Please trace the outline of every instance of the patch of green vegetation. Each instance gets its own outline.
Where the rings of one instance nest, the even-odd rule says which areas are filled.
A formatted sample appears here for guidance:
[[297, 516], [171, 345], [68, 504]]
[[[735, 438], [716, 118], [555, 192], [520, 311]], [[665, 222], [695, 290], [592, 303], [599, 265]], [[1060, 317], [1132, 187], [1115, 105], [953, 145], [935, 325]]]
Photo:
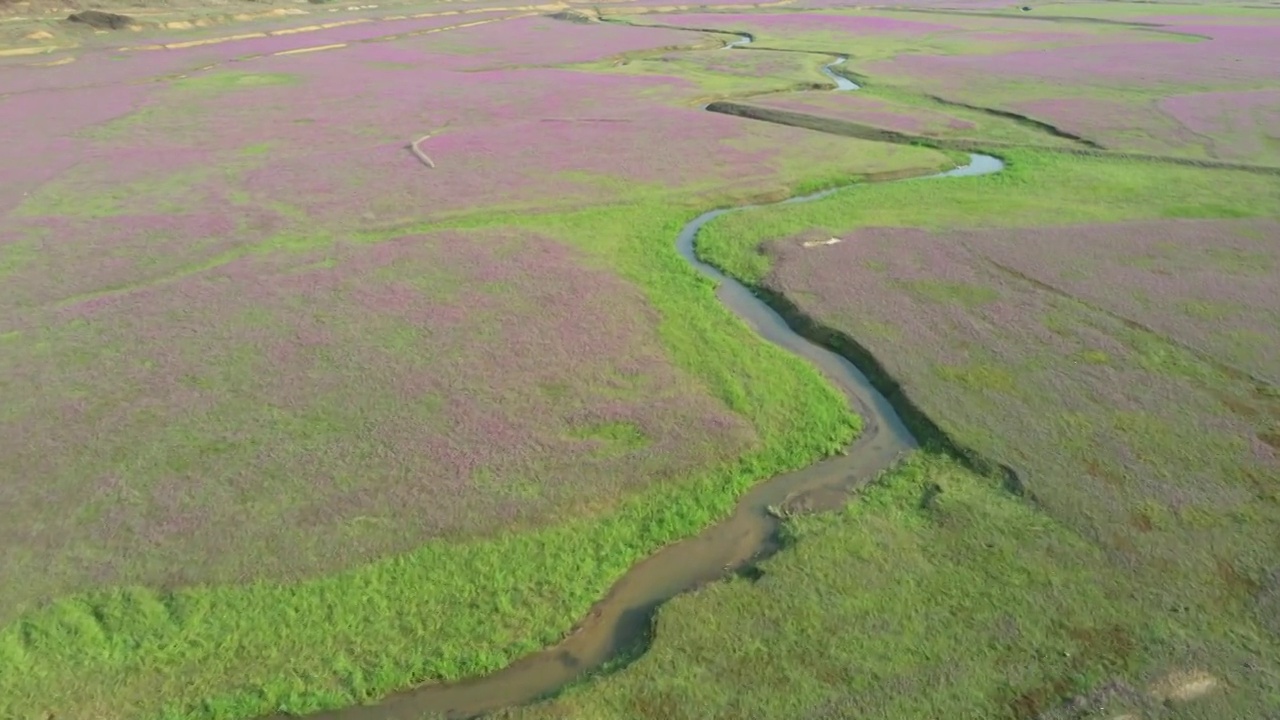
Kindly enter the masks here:
[[297, 83], [301, 77], [283, 73], [252, 73], [222, 70], [173, 80], [143, 105], [129, 112], [79, 131], [77, 136], [100, 141], [112, 141], [134, 136], [141, 132], [166, 135], [173, 139], [180, 139], [183, 133], [201, 127], [204, 110], [200, 101], [214, 99], [226, 93], [255, 88], [266, 88]]
[[669, 192], [669, 188], [657, 182], [637, 182], [620, 175], [607, 173], [576, 170], [566, 170], [555, 173], [554, 177], [559, 180], [578, 185], [585, 189], [597, 190], [604, 188], [616, 193], [620, 196], [660, 195]]
[[177, 79], [171, 82], [170, 87], [175, 90], [206, 95], [217, 95], [238, 90], [244, 89], [296, 84], [301, 78], [297, 75], [286, 73], [258, 73], [238, 71], [222, 70]]
[[1254, 216], [1248, 209], [1241, 208], [1237, 205], [1229, 201], [1218, 201], [1202, 199], [1198, 201], [1189, 201], [1185, 204], [1163, 208], [1159, 217], [1174, 219], [1217, 218], [1242, 218]]
[[312, 262], [302, 264], [289, 269], [285, 274], [302, 274], [319, 270], [329, 270], [337, 267], [337, 259], [333, 257], [325, 257], [325, 258]]
[[941, 304], [958, 304], [971, 308], [991, 303], [1000, 299], [1000, 292], [992, 287], [959, 282], [921, 279], [900, 281], [894, 283], [905, 288], [918, 297]]
[[973, 390], [992, 391], [1008, 393], [1014, 391], [1018, 386], [1018, 378], [1009, 370], [999, 365], [983, 362], [973, 362], [959, 365], [940, 364], [935, 366], [935, 372], [942, 380]]
[[807, 168], [809, 179], [794, 186], [794, 193], [809, 194], [862, 181], [885, 177], [922, 176], [952, 168], [960, 164], [952, 153], [921, 147], [906, 146], [875, 142], [853, 140], [851, 148], [861, 151], [853, 158], [849, 169], [839, 167], [838, 156], [828, 159], [825, 163], [808, 153], [782, 153], [776, 164], [782, 177], [804, 175]]
[[875, 337], [890, 340], [900, 338], [902, 334], [902, 330], [897, 326], [890, 323], [873, 320], [864, 320], [860, 329], [863, 332]]
[[1121, 330], [1117, 329], [1116, 332], [1134, 354], [1135, 362], [1147, 372], [1185, 379], [1203, 385], [1214, 386], [1219, 375], [1218, 371], [1206, 365], [1191, 353], [1152, 333], [1129, 329]]
[[471, 480], [472, 484], [478, 488], [495, 496], [524, 501], [529, 501], [541, 499], [545, 491], [544, 483], [537, 479], [532, 478], [512, 477], [506, 475], [500, 476], [487, 468], [481, 468], [472, 473]]
[[[853, 62], [868, 62], [891, 59], [903, 55], [917, 54], [928, 55], [967, 55], [997, 53], [1008, 50], [1010, 46], [993, 43], [976, 42], [960, 33], [945, 31], [934, 33], [852, 33], [840, 31], [836, 22], [831, 29], [788, 28], [776, 23], [755, 23], [735, 17], [733, 28], [752, 33], [756, 38], [749, 48], [750, 53], [766, 52], [772, 49], [820, 54], [840, 53], [849, 56]], [[661, 26], [665, 24], [659, 14], [654, 22], [648, 22], [642, 17], [631, 24]], [[834, 20], [854, 14], [834, 12], [819, 13], [807, 12], [808, 16], [830, 15]], [[933, 22], [918, 15], [908, 15], [903, 19], [928, 24]], [[890, 13], [878, 12], [873, 15], [859, 10], [857, 17], [891, 16]]]
[[1102, 365], [1108, 364], [1111, 360], [1110, 354], [1103, 351], [1095, 349], [1087, 349], [1077, 353], [1073, 356], [1079, 361], [1087, 364]]
[[1178, 307], [1184, 314], [1198, 319], [1209, 320], [1216, 320], [1230, 317], [1235, 314], [1241, 312], [1244, 308], [1237, 303], [1219, 302], [1204, 300], [1185, 300], [1178, 303]]
[[380, 282], [388, 283], [392, 282], [405, 283], [414, 288], [425, 297], [442, 304], [455, 301], [463, 291], [470, 286], [466, 279], [445, 266], [428, 269], [416, 265], [408, 269], [396, 264], [389, 264], [374, 271], [372, 276]]
[[660, 611], [654, 646], [623, 670], [569, 690], [543, 705], [498, 714], [499, 718], [584, 720], [750, 718], [850, 717], [896, 719], [929, 717], [1029, 718], [1053, 707], [1069, 692], [1088, 690], [1099, 679], [1125, 673], [1176, 642], [1160, 618], [1143, 613], [1124, 588], [1125, 579], [1091, 543], [943, 456], [918, 452], [885, 475], [840, 513], [794, 518], [785, 524], [786, 551], [761, 564], [762, 578], [721, 583], [672, 601]]
[[1274, 272], [1275, 268], [1274, 255], [1267, 253], [1243, 250], [1227, 247], [1209, 247], [1204, 250], [1211, 265], [1217, 269], [1232, 274], [1250, 275], [1267, 274]]
[[[655, 57], [641, 57], [619, 64], [612, 60], [574, 65], [575, 70], [606, 72], [612, 75], [640, 75], [654, 77], [677, 78], [694, 83], [710, 97], [723, 98], [783, 91], [814, 85], [825, 88], [831, 82], [819, 69], [830, 60], [820, 56], [792, 53], [728, 53], [718, 56], [702, 51], [678, 51]], [[652, 89], [653, 94], [687, 102], [688, 90], [682, 87], [660, 87]], [[769, 72], [760, 72], [760, 64], [769, 64]]]
[[645, 448], [651, 443], [651, 439], [637, 426], [633, 423], [622, 421], [599, 423], [571, 429], [567, 435], [575, 439], [596, 441], [600, 446], [593, 452], [597, 456], [614, 456]]
[[8, 278], [21, 270], [39, 257], [37, 240], [31, 238], [23, 238], [0, 246], [0, 279]]
[[57, 183], [49, 183], [39, 189], [13, 211], [14, 215], [20, 217], [51, 216], [94, 218], [102, 218], [118, 216], [125, 214], [123, 203], [137, 196], [126, 183], [105, 190], [94, 192], [82, 192], [69, 186], [59, 187]]
[[257, 156], [264, 155], [271, 151], [275, 143], [269, 141], [252, 144], [241, 148], [240, 153], [246, 156]]
[[162, 115], [161, 111], [152, 106], [144, 106], [92, 126], [80, 131], [77, 135], [84, 138], [105, 141], [117, 139], [125, 136], [137, 128], [153, 122]]
[[1079, 157], [1042, 151], [1012, 150], [1003, 153], [1008, 169], [996, 175], [949, 179], [945, 182], [928, 180], [854, 186], [813, 203], [769, 207], [726, 215], [706, 225], [698, 239], [698, 256], [751, 283], [759, 282], [769, 272], [770, 260], [757, 249], [768, 240], [792, 236], [814, 227], [829, 227], [838, 235], [866, 226], [919, 227], [938, 229], [989, 225], [1021, 227], [1159, 218], [1208, 196], [1223, 198], [1223, 206], [1202, 207], [1204, 217], [1270, 216], [1280, 204], [1280, 178], [1228, 170], [1210, 170], [1145, 161]]

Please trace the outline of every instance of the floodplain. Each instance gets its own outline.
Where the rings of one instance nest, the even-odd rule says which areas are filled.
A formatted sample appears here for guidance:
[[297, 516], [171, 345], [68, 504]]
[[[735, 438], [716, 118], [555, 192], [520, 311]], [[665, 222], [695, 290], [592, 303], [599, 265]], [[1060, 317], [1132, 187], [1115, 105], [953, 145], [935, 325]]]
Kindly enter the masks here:
[[125, 20], [79, 19], [31, 2], [6, 5], [0, 37], [0, 454], [0, 714], [6, 717], [240, 720], [321, 712], [333, 720], [481, 716], [517, 718], [1117, 718], [1263, 717], [1280, 705], [1280, 254], [1280, 5], [1056, 2], [1024, 9], [993, 2], [904, 0], [870, 8], [801, 3], [422, 3], [107, 7]]

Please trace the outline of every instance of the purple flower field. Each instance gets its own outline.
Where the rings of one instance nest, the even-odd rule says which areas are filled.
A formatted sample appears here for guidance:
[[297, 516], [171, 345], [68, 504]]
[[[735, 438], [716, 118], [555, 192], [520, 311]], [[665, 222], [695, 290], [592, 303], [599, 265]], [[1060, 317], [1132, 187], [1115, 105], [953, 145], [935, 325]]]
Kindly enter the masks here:
[[[517, 518], [534, 521], [564, 509], [606, 506], [645, 482], [683, 476], [744, 451], [754, 434], [667, 361], [643, 296], [605, 271], [586, 268], [565, 246], [512, 229], [403, 238], [371, 246], [338, 246], [326, 254], [270, 255], [236, 261], [199, 275], [47, 311], [43, 329], [30, 329], [6, 357], [5, 377], [16, 387], [41, 387], [4, 419], [4, 455], [16, 476], [44, 479], [6, 488], [6, 546], [21, 536], [30, 553], [4, 567], [6, 577], [43, 577], [37, 596], [76, 590], [87, 581], [154, 585], [311, 573], [414, 547], [426, 538], [487, 529]], [[374, 524], [353, 547], [346, 531], [365, 521]], [[78, 518], [73, 527], [53, 522], [51, 516]]]
[[[1274, 233], [1275, 223], [1210, 226], [1172, 223], [1144, 226], [934, 234], [923, 230], [864, 228], [832, 245], [802, 246], [818, 234], [775, 242], [768, 248], [778, 261], [766, 284], [794, 299], [803, 311], [860, 342], [901, 382], [908, 396], [956, 440], [1013, 467], [1047, 512], [1093, 539], [1122, 567], [1191, 568], [1191, 558], [1210, 546], [1218, 558], [1246, 557], [1257, 549], [1257, 538], [1236, 531], [1239, 514], [1273, 513], [1274, 479], [1280, 471], [1280, 449], [1275, 448], [1266, 398], [1257, 399], [1251, 386], [1219, 374], [1160, 339], [998, 269], [990, 261], [1030, 265], [1053, 281], [1067, 266], [1098, 275], [1065, 283], [1120, 310], [1141, 310], [1145, 320], [1175, 336], [1195, 332], [1194, 323], [1179, 325], [1175, 310], [1136, 308], [1116, 287], [1158, 287], [1163, 305], [1228, 295], [1245, 316], [1238, 323], [1271, 323], [1269, 352], [1274, 353], [1275, 293], [1244, 273], [1189, 260], [1198, 252], [1206, 263], [1218, 251], [1202, 240], [1207, 234], [1238, 245], [1255, 230]], [[1186, 253], [1192, 272], [1186, 280], [1107, 261], [1145, 244], [1159, 245], [1162, 237], [1197, 240]], [[1096, 265], [1080, 265], [1096, 249], [1102, 253]]]
[[1280, 163], [1280, 148], [1274, 140], [1278, 112], [1274, 86], [1275, 67], [1280, 66], [1280, 24], [1258, 20], [1216, 18], [1214, 22], [1191, 22], [1185, 18], [1160, 30], [1184, 34], [1186, 39], [1135, 30], [1095, 32], [1067, 45], [1005, 52], [946, 55], [909, 54], [867, 64], [864, 69], [871, 76], [922, 89], [949, 100], [1012, 110], [1117, 150], [1272, 164]]
[[61, 92], [37, 91], [5, 98], [0, 104], [0, 213], [7, 214], [23, 201], [24, 195], [82, 162], [81, 147], [70, 135], [94, 124], [109, 121], [129, 113], [145, 94], [145, 89], [137, 86], [75, 89]]
[[[781, 153], [777, 146], [743, 150], [735, 144], [748, 138], [786, 135], [790, 129], [753, 127], [691, 108], [655, 103], [655, 97], [693, 96], [694, 85], [678, 79], [608, 75], [547, 68], [462, 72], [428, 69], [387, 70], [371, 75], [359, 60], [408, 59], [404, 52], [391, 46], [360, 46], [344, 52], [274, 59], [261, 68], [294, 73], [307, 79], [296, 86], [270, 89], [271, 106], [258, 101], [257, 93], [244, 92], [218, 103], [206, 117], [208, 133], [229, 134], [220, 128], [291, 125], [297, 129], [273, 145], [271, 164], [246, 172], [243, 187], [252, 194], [276, 198], [333, 222], [370, 212], [381, 218], [435, 212], [551, 201], [560, 205], [611, 199], [628, 190], [619, 183], [638, 182], [673, 187], [743, 178], [743, 170], [764, 179], [772, 175], [771, 162]], [[408, 141], [432, 134], [420, 147], [435, 161], [435, 169], [424, 168], [404, 149]], [[235, 144], [249, 139], [218, 138], [218, 143]], [[377, 128], [368, 134], [352, 132], [353, 127]]]
[[[53, 167], [77, 168], [24, 205], [24, 214], [77, 213], [73, 196], [92, 212], [152, 215], [160, 190], [172, 206], [198, 200], [213, 210], [236, 199], [236, 214], [249, 205], [342, 226], [488, 207], [564, 206], [612, 199], [635, 192], [625, 184], [640, 182], [652, 188], [757, 184], [770, 189], [782, 162], [807, 154], [831, 164], [833, 146], [848, 149], [847, 141], [700, 112], [690, 101], [700, 93], [696, 84], [676, 77], [609, 74], [545, 67], [506, 68], [527, 63], [541, 50], [546, 64], [591, 61], [622, 51], [700, 42], [697, 33], [612, 26], [584, 27], [537, 17], [450, 31], [446, 52], [433, 51], [444, 34], [387, 42], [363, 43], [332, 51], [256, 59], [212, 68], [173, 85], [129, 85], [132, 115], [123, 102], [101, 104], [90, 121], [113, 120], [103, 127], [67, 126], [50, 151], [11, 145], [19, 160], [43, 152]], [[38, 132], [29, 113], [39, 94], [15, 96], [19, 126]], [[50, 95], [49, 103], [82, 96], [87, 103], [116, 89], [103, 87]], [[427, 169], [406, 150], [409, 141], [431, 134], [421, 145], [437, 167]], [[25, 180], [27, 163], [14, 162], [14, 200], [37, 184]], [[103, 196], [103, 182], [135, 183], [131, 188]]]
[[1078, 136], [1087, 138], [1105, 146], [1148, 154], [1176, 154], [1197, 157], [1212, 157], [1212, 139], [1193, 132], [1167, 113], [1161, 111], [1158, 100], [1137, 95], [1128, 99], [1073, 97], [1051, 98], [1008, 103], [1010, 109]]
[[1272, 79], [1280, 47], [1276, 42], [1280, 27], [1272, 25], [1256, 26], [1189, 25], [1164, 28], [1189, 35], [1205, 35], [1211, 39], [1195, 42], [1162, 38], [1154, 34], [1146, 34], [1147, 41], [1130, 43], [1088, 43], [1087, 53], [1080, 47], [1057, 48], [1045, 51], [1029, 50], [993, 55], [945, 56], [907, 55], [877, 64], [872, 69], [889, 75], [934, 78], [935, 85], [980, 82], [990, 86], [1009, 80], [1030, 80], [1074, 86], [1078, 85], [1149, 90], [1155, 87], [1184, 88], [1190, 86], [1267, 81]]
[[954, 239], [1027, 275], [1144, 325], [1252, 374], [1280, 383], [1280, 290], [1273, 274], [1280, 268], [1280, 222], [1272, 220], [1210, 221], [1206, 220], [984, 231], [954, 235]]
[[1077, 135], [1089, 138], [1109, 147], [1155, 154], [1167, 153], [1249, 163], [1280, 162], [1276, 141], [1280, 134], [1280, 90], [1209, 92], [1153, 98], [1112, 99], [1072, 97], [1035, 100], [1011, 103], [1012, 109]]
[[282, 230], [282, 219], [263, 210], [249, 209], [239, 213], [213, 210], [179, 214], [131, 215], [94, 219], [60, 218], [14, 226], [20, 237], [37, 237], [39, 250], [5, 281], [7, 289], [0, 296], [0, 310], [13, 319], [24, 317], [37, 308], [164, 281], [263, 241]]
[[1280, 139], [1280, 88], [1271, 90], [1202, 93], [1169, 97], [1159, 102], [1160, 109], [1198, 137], [1208, 138], [1208, 153], [1214, 157], [1245, 162], [1255, 162], [1260, 158], [1275, 158], [1277, 154], [1277, 143]]

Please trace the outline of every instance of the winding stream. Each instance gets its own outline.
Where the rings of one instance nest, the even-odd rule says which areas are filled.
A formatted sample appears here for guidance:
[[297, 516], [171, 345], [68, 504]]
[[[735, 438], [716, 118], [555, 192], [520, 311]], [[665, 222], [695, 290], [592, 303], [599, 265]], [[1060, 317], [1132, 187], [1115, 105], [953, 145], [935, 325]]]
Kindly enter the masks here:
[[835, 83], [837, 91], [850, 91], [859, 89], [861, 87], [846, 77], [833, 72], [835, 67], [844, 63], [847, 61], [847, 57], [842, 56], [822, 68], [822, 72]]
[[[419, 720], [424, 717], [470, 718], [536, 700], [597, 669], [647, 637], [656, 608], [677, 595], [722, 578], [777, 550], [775, 539], [779, 522], [770, 507], [790, 512], [810, 512], [841, 507], [850, 492], [866, 484], [902, 454], [918, 445], [887, 399], [874, 389], [865, 375], [844, 358], [799, 336], [780, 316], [747, 288], [696, 257], [694, 243], [700, 228], [721, 215], [764, 205], [748, 205], [708, 211], [684, 226], [675, 240], [677, 251], [698, 270], [718, 283], [716, 294], [722, 303], [764, 338], [815, 364], [846, 396], [863, 421], [863, 433], [842, 454], [827, 458], [803, 469], [777, 476], [755, 486], [742, 497], [731, 516], [696, 536], [665, 547], [630, 569], [560, 644], [532, 654], [491, 675], [451, 684], [431, 684], [396, 694], [375, 705], [352, 707], [306, 716], [315, 720]], [[992, 156], [974, 154], [966, 165], [928, 177], [937, 178], [991, 174], [1004, 168], [1003, 162]], [[841, 90], [857, 90], [857, 85], [831, 71], [844, 57], [823, 68]], [[842, 187], [780, 201], [784, 203], [810, 202], [846, 189]], [[730, 48], [752, 41], [745, 35]], [[277, 714], [272, 720], [297, 717]]]

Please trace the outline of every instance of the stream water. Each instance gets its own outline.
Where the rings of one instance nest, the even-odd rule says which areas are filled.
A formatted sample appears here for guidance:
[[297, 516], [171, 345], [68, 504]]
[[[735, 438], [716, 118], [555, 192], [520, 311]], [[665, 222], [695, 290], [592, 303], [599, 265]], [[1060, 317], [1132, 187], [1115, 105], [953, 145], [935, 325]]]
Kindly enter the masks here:
[[[456, 683], [426, 685], [391, 696], [375, 705], [352, 707], [306, 716], [315, 720], [420, 720], [425, 717], [473, 718], [507, 707], [531, 702], [563, 687], [644, 641], [651, 631], [653, 615], [662, 603], [684, 592], [722, 578], [776, 551], [775, 537], [779, 522], [771, 508], [792, 512], [811, 512], [841, 507], [852, 491], [868, 482], [917, 444], [887, 399], [877, 392], [864, 374], [848, 360], [799, 336], [776, 312], [744, 286], [696, 257], [695, 240], [700, 229], [719, 216], [763, 205], [747, 205], [706, 212], [685, 225], [675, 239], [676, 249], [692, 266], [719, 283], [716, 292], [721, 303], [765, 339], [792, 352], [817, 366], [846, 396], [863, 421], [863, 433], [842, 453], [800, 470], [780, 475], [756, 485], [741, 499], [730, 517], [695, 536], [665, 547], [630, 569], [561, 643], [525, 657], [490, 675]], [[968, 164], [930, 177], [937, 178], [982, 175], [1002, 171], [1004, 164], [993, 156], [974, 154]], [[844, 190], [846, 186], [780, 201], [785, 204], [810, 202]], [[859, 87], [829, 70], [844, 61], [843, 57], [824, 69], [842, 91]], [[745, 36], [729, 47], [750, 43], [752, 38]], [[273, 720], [296, 717], [279, 714]]]
[[825, 75], [835, 83], [837, 91], [853, 91], [861, 87], [848, 78], [834, 72], [835, 67], [846, 62], [848, 58], [842, 56], [830, 64], [823, 66], [822, 71]]

